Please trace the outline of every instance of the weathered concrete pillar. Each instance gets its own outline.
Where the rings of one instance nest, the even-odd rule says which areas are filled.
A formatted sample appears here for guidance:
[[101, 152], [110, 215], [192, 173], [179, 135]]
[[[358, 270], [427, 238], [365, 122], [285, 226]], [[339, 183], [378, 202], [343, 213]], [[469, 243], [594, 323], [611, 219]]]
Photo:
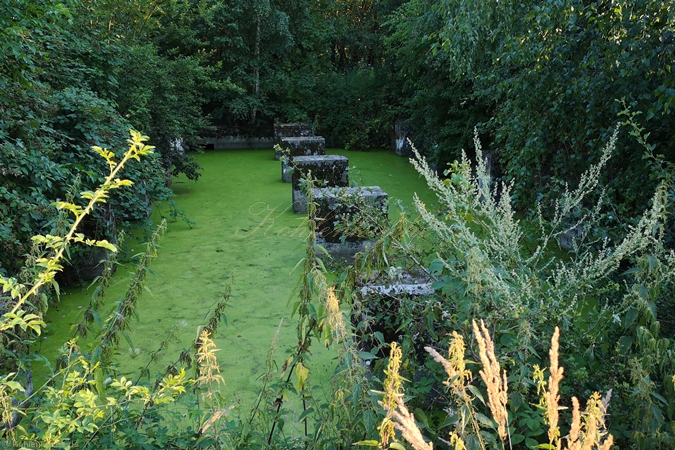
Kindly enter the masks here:
[[434, 295], [434, 289], [431, 287], [432, 283], [413, 280], [409, 281], [393, 282], [391, 284], [373, 285], [366, 285], [362, 286], [359, 292], [361, 298], [381, 297], [423, 296]]
[[[291, 137], [289, 138], [282, 138], [282, 142], [281, 146], [284, 152], [289, 154], [292, 157], [318, 155], [325, 155], [325, 139], [322, 137]], [[285, 182], [291, 182], [291, 172], [290, 167], [286, 162], [282, 161], [282, 180]]]
[[[284, 124], [274, 124], [274, 136], [275, 144], [282, 146], [282, 139], [288, 137], [309, 137], [311, 134], [311, 130], [309, 124], [297, 123], [288, 123]], [[281, 156], [281, 152], [275, 149], [275, 160], [280, 160]]]
[[369, 240], [371, 234], [377, 230], [379, 224], [388, 220], [388, 195], [377, 186], [368, 187], [342, 188], [318, 188], [313, 190], [314, 200], [317, 205], [316, 217], [320, 218], [317, 224], [317, 229], [319, 236], [317, 243], [324, 247], [333, 258], [340, 259], [345, 258], [351, 263], [355, 254], [366, 249], [371, 244]]
[[398, 156], [402, 156], [406, 157], [412, 155], [412, 148], [408, 140], [411, 135], [411, 128], [408, 123], [398, 120], [395, 124], [395, 137], [394, 148], [395, 152]]
[[314, 156], [299, 156], [292, 159], [293, 163], [293, 169], [291, 178], [292, 186], [293, 211], [297, 213], [307, 213], [307, 198], [303, 191], [301, 184], [301, 180], [307, 176], [307, 173], [311, 171], [312, 178], [316, 180], [317, 187], [348, 187], [348, 158], [342, 155], [318, 155]]
[[[366, 187], [339, 188], [317, 188], [313, 190], [314, 200], [317, 205], [317, 217], [323, 218], [317, 225], [317, 229], [327, 242], [356, 241], [363, 240], [363, 236], [373, 229], [377, 221], [388, 217], [388, 195], [378, 186], [368, 186]], [[346, 234], [334, 228], [339, 221], [351, 222], [350, 230]]]
[[[351, 321], [357, 331], [355, 338], [360, 350], [371, 352], [378, 343], [374, 337], [375, 333], [382, 333], [387, 341], [395, 340], [393, 335], [394, 329], [391, 324], [382, 322], [380, 318], [396, 311], [402, 312], [402, 306], [411, 300], [418, 302], [425, 302], [424, 297], [432, 297], [435, 293], [430, 276], [421, 272], [411, 273], [400, 267], [389, 267], [389, 269], [380, 271], [375, 270], [369, 274], [367, 278], [357, 280], [354, 302], [356, 306], [353, 310]], [[415, 342], [415, 350], [425, 352], [418, 344], [424, 341], [423, 337]]]

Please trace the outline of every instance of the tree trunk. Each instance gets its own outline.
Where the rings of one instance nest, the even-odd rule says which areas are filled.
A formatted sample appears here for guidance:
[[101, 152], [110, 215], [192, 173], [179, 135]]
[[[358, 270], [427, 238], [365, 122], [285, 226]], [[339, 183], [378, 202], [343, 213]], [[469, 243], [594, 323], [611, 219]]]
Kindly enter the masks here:
[[[261, 19], [260, 14], [256, 14], [257, 19], [256, 38], [255, 46], [254, 77], [254, 92], [256, 100], [259, 92], [260, 86], [260, 52], [261, 30]], [[255, 105], [254, 105], [251, 112], [251, 123], [255, 120], [257, 111]]]

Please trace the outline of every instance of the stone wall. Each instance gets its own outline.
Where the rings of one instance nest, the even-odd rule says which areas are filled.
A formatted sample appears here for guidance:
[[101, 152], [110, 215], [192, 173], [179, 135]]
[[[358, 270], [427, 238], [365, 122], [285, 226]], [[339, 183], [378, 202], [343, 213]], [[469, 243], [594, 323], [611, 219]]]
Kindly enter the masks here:
[[226, 136], [224, 137], [205, 139], [200, 143], [208, 149], [238, 149], [261, 148], [273, 148], [275, 141], [273, 138], [257, 138], [234, 136]]

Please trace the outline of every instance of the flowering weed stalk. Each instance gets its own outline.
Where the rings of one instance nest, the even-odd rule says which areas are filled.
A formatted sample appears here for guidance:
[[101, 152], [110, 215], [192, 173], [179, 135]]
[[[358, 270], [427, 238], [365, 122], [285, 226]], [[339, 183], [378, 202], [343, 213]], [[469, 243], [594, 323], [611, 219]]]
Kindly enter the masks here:
[[96, 146], [92, 148], [107, 161], [110, 173], [96, 191], [84, 191], [80, 193], [80, 197], [89, 201], [84, 208], [73, 203], [60, 201], [54, 204], [58, 209], [70, 211], [75, 219], [70, 229], [65, 236], [42, 235], [34, 236], [33, 241], [37, 244], [43, 245], [45, 249], [53, 253], [47, 257], [41, 257], [36, 260], [36, 266], [41, 268], [31, 286], [22, 285], [14, 278], [6, 278], [0, 274], [0, 284], [4, 293], [9, 292], [13, 303], [11, 310], [3, 315], [0, 321], [0, 332], [18, 326], [24, 330], [29, 328], [39, 334], [45, 325], [40, 316], [26, 312], [23, 308], [24, 304], [32, 297], [36, 295], [42, 287], [53, 282], [55, 274], [63, 268], [61, 262], [70, 244], [80, 242], [88, 245], [101, 247], [116, 253], [117, 247], [106, 240], [85, 239], [85, 235], [76, 231], [84, 218], [92, 212], [97, 203], [105, 203], [111, 190], [132, 185], [130, 180], [117, 178], [119, 172], [131, 158], [140, 161], [140, 157], [153, 153], [154, 146], [144, 145], [149, 138], [131, 129], [131, 138], [126, 141], [131, 145], [120, 162], [113, 161], [114, 153], [109, 150]]
[[[393, 421], [393, 428], [399, 431], [404, 439], [417, 450], [433, 450], [433, 444], [426, 442], [413, 416], [403, 402], [403, 391], [398, 373], [401, 355], [395, 352], [397, 345], [393, 344], [385, 384], [385, 399], [381, 402], [386, 414], [380, 427], [380, 437], [379, 448], [399, 448], [392, 445], [387, 447], [388, 443], [396, 438], [388, 424]], [[506, 373], [501, 371], [500, 366], [494, 353], [494, 344], [484, 323], [478, 325], [474, 320], [473, 327], [483, 368], [479, 371], [487, 390], [487, 404], [497, 425], [497, 433], [502, 443], [502, 449], [507, 444], [511, 448], [508, 426], [508, 391]], [[584, 412], [580, 412], [579, 402], [576, 397], [572, 398], [572, 420], [565, 450], [610, 450], [613, 444], [613, 437], [607, 433], [604, 417], [606, 416], [608, 400], [601, 399], [600, 394], [596, 392], [591, 395]], [[474, 399], [469, 396], [469, 391], [474, 392], [475, 388], [467, 384], [471, 377], [471, 372], [465, 369], [461, 340], [458, 336], [454, 336], [448, 360], [431, 348], [426, 348], [432, 357], [443, 366], [449, 377], [445, 384], [450, 388], [453, 396], [461, 398], [460, 403], [468, 401], [467, 410], [470, 415], [481, 448], [487, 448], [487, 442], [480, 437], [481, 433], [476, 417], [478, 413], [471, 403]], [[557, 326], [551, 341], [550, 357], [551, 361], [551, 372], [547, 390], [540, 368], [534, 371], [539, 374], [540, 385], [544, 388], [542, 394], [543, 411], [549, 427], [548, 434], [550, 442], [547, 448], [562, 450], [559, 425], [559, 389], [563, 371], [558, 362], [559, 332]], [[448, 443], [456, 450], [466, 450], [465, 439], [458, 433], [454, 431], [450, 433]], [[370, 445], [370, 442], [361, 442], [356, 444]]]

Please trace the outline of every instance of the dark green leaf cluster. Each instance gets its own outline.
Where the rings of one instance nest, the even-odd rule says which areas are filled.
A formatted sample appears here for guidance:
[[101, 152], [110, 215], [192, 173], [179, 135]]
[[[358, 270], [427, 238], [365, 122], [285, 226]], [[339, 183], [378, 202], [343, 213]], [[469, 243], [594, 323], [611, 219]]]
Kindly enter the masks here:
[[[643, 112], [641, 124], [651, 132], [650, 141], [667, 161], [675, 161], [675, 148], [669, 135], [673, 126], [675, 97], [672, 72], [675, 50], [675, 26], [672, 3], [663, 1], [613, 2], [552, 1], [540, 2], [507, 1], [503, 2], [411, 0], [389, 17], [388, 56], [396, 59], [405, 90], [403, 116], [412, 122], [415, 138], [437, 162], [444, 163], [457, 159], [459, 148], [470, 148], [471, 129], [477, 124], [484, 141], [494, 144], [494, 158], [504, 179], [515, 180], [514, 197], [520, 207], [539, 199], [548, 202], [564, 190], [565, 183], [576, 181], [590, 164], [598, 160], [601, 148], [626, 108]], [[605, 217], [605, 225], [611, 227], [623, 226], [647, 204], [657, 182], [650, 180], [651, 168], [642, 158], [645, 149], [622, 129], [614, 160], [601, 181], [616, 212]]]
[[152, 200], [167, 200], [173, 194], [166, 187], [173, 175], [184, 173], [191, 179], [198, 179], [200, 168], [187, 152], [197, 148], [200, 136], [209, 126], [202, 109], [212, 70], [206, 67], [201, 56], [177, 55], [155, 43], [161, 10], [149, 2], [101, 2], [94, 9], [90, 3], [77, 0], [62, 2], [46, 0], [41, 2], [5, 1], [0, 2], [0, 173], [0, 271], [15, 272], [30, 249], [30, 237], [35, 234], [47, 234], [62, 226], [51, 203], [65, 200], [73, 181], [83, 190], [91, 190], [100, 180], [106, 164], [90, 149], [94, 145], [123, 150], [129, 128], [143, 129], [151, 135], [158, 152], [142, 161], [131, 161], [125, 168], [125, 176], [134, 182], [130, 189], [116, 190], [108, 201], [87, 218], [82, 230], [88, 237], [114, 239], [117, 229], [147, 218]]

